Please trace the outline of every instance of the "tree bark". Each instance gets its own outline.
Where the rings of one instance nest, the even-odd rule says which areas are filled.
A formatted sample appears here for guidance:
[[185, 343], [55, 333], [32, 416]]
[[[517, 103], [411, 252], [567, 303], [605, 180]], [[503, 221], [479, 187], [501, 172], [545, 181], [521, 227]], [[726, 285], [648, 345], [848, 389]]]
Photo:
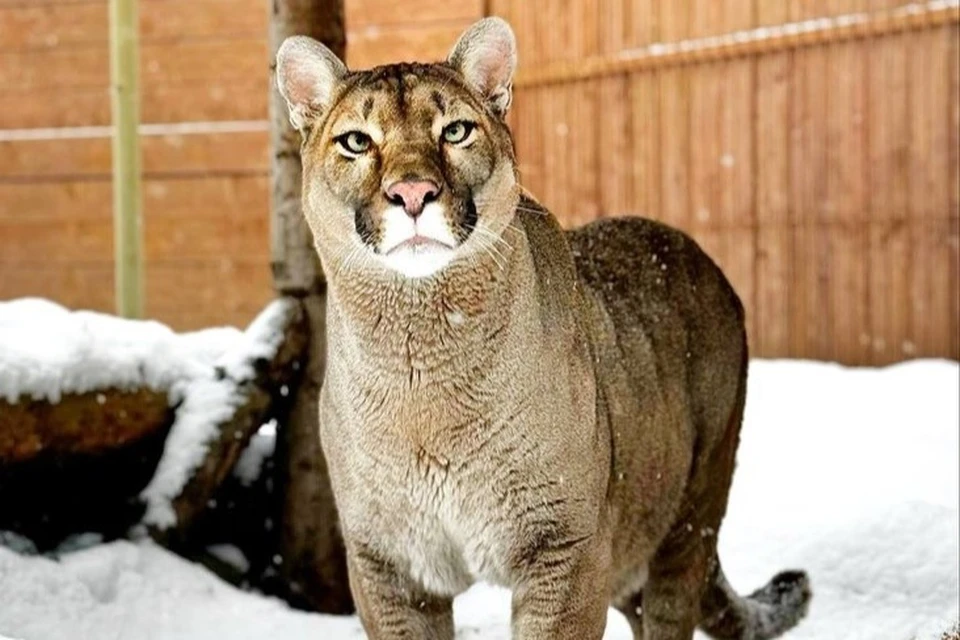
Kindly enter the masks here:
[[[325, 285], [311, 234], [301, 211], [301, 180], [300, 135], [290, 126], [286, 105], [272, 80], [270, 106], [272, 160], [273, 164], [272, 181], [271, 246], [274, 286], [278, 293], [302, 298], [310, 329], [309, 355], [303, 378], [295, 393], [289, 420], [279, 426], [276, 461], [282, 508], [280, 539], [280, 573], [289, 587], [288, 600], [304, 608], [331, 613], [348, 613], [353, 607], [348, 584], [343, 544], [338, 531], [337, 516], [319, 437], [318, 398], [323, 377], [325, 349]], [[321, 41], [339, 56], [344, 57], [345, 41], [342, 0], [271, 0], [270, 31], [270, 69], [274, 68], [275, 54], [284, 39], [292, 35], [306, 35]]]

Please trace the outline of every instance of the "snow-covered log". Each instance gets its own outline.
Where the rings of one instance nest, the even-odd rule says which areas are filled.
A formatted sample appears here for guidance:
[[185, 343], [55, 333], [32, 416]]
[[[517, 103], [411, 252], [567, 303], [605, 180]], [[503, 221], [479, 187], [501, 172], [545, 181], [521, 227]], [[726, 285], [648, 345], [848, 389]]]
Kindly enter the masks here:
[[[271, 417], [285, 417], [302, 368], [310, 335], [301, 301], [283, 297], [269, 305], [245, 332], [230, 328], [178, 334], [159, 323], [127, 320], [92, 312], [72, 312], [45, 300], [29, 299], [0, 303], [0, 527], [26, 534], [45, 550], [70, 534], [93, 530], [109, 537], [124, 535], [130, 526], [142, 521], [159, 540], [187, 545], [186, 534], [238, 462], [252, 435]], [[251, 457], [244, 467], [257, 466]]]
[[207, 509], [217, 490], [231, 472], [255, 433], [272, 416], [276, 405], [282, 404], [299, 377], [309, 340], [305, 315], [299, 302], [288, 297], [272, 303], [247, 329], [240, 344], [222, 357], [206, 376], [194, 380], [186, 387], [160, 461], [152, 480], [141, 494], [148, 507], [143, 519], [154, 537], [168, 543], [183, 543], [197, 517]]
[[108, 535], [121, 535], [143, 510], [137, 496], [149, 480], [162, 450], [180, 390], [188, 381], [211, 369], [215, 360], [243, 335], [235, 329], [217, 329], [179, 335], [159, 323], [125, 320], [104, 314], [69, 310], [46, 300], [27, 298], [0, 303], [0, 526], [29, 535], [42, 548], [57, 544], [61, 538], [75, 532], [98, 531]]
[[[279, 574], [279, 524], [281, 520], [281, 502], [278, 488], [274, 455], [276, 446], [277, 422], [272, 420], [261, 427], [244, 450], [229, 476], [225, 479], [206, 509], [191, 528], [189, 539], [190, 549], [178, 549], [183, 554], [206, 565], [223, 578], [234, 584], [252, 587], [262, 592], [286, 598], [290, 589]], [[244, 558], [242, 562], [232, 562], [219, 551], [236, 551], [233, 556]]]
[[64, 456], [88, 454], [120, 447], [166, 429], [170, 424], [173, 415], [165, 393], [149, 389], [128, 390], [104, 389], [79, 394], [67, 393], [54, 403], [46, 399], [19, 398], [15, 403], [3, 402], [0, 406], [0, 464], [9, 465], [33, 460], [40, 456]]
[[136, 496], [147, 482], [159, 457], [174, 414], [165, 393], [145, 388], [131, 391], [112, 389], [79, 393], [65, 393], [54, 403], [47, 399], [20, 398], [14, 404], [0, 398], [0, 528], [18, 531], [33, 539], [41, 548], [49, 548], [73, 532], [99, 531], [108, 535], [122, 535], [141, 510]]

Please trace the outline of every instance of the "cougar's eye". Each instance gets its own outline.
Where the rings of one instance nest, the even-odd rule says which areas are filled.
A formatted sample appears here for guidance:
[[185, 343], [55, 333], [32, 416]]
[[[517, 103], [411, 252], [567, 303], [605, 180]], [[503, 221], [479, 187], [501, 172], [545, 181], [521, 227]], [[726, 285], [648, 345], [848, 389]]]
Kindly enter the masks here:
[[456, 121], [444, 127], [442, 134], [443, 140], [450, 144], [463, 144], [469, 139], [476, 126], [474, 123], [466, 121]]
[[370, 147], [372, 142], [369, 136], [359, 131], [350, 131], [335, 138], [335, 141], [341, 150], [349, 156], [356, 156], [366, 152]]

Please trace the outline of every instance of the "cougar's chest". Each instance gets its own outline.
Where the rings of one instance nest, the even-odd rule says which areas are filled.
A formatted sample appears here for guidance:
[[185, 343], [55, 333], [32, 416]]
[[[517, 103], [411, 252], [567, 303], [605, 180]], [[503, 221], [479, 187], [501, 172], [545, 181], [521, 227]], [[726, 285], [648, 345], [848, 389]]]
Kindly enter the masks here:
[[398, 482], [398, 492], [403, 498], [390, 504], [381, 502], [376, 508], [393, 510], [393, 525], [384, 528], [392, 531], [391, 553], [407, 566], [410, 577], [432, 592], [451, 596], [462, 592], [479, 579], [502, 583], [504, 578], [501, 565], [503, 532], [497, 533], [483, 521], [482, 515], [490, 516], [493, 505], [472, 471], [463, 469], [461, 464], [420, 449], [391, 480]]
[[368, 476], [363, 511], [355, 515], [371, 527], [370, 533], [399, 566], [403, 566], [410, 577], [431, 592], [451, 596], [460, 593], [479, 580], [504, 582], [502, 566], [504, 532], [497, 532], [489, 526], [490, 517], [498, 505], [484, 479], [484, 459], [470, 454], [473, 446], [483, 434], [488, 419], [484, 403], [467, 403], [464, 398], [478, 396], [475, 388], [429, 387], [400, 389], [377, 406], [377, 410], [358, 417], [363, 426], [352, 436], [368, 457], [369, 465], [362, 471], [354, 467], [350, 472]]

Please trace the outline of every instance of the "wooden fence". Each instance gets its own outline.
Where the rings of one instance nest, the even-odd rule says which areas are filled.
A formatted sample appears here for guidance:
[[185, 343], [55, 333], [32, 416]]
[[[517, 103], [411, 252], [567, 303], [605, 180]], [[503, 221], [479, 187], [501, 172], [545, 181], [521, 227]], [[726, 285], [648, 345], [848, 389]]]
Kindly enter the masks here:
[[[439, 59], [469, 22], [485, 14], [503, 15], [515, 25], [520, 46], [521, 69], [512, 116], [524, 183], [570, 225], [624, 212], [658, 218], [691, 232], [728, 273], [747, 305], [754, 354], [882, 363], [918, 356], [958, 357], [958, 130], [958, 49], [960, 14], [956, 1], [906, 5], [898, 0], [347, 0], [348, 63], [360, 68], [395, 59]], [[141, 0], [147, 286], [147, 313], [180, 328], [247, 321], [269, 297], [266, 102], [267, 68], [265, 0]], [[109, 126], [106, 0], [0, 0], [0, 298], [41, 294], [69, 305], [112, 309]]]
[[658, 218], [689, 231], [725, 269], [747, 305], [754, 353], [871, 364], [917, 356], [958, 356], [957, 3], [911, 5], [873, 0], [776, 0], [600, 1], [598, 12], [584, 3], [495, 1], [495, 10], [514, 22], [520, 34], [523, 74], [513, 121], [526, 184], [572, 223], [627, 211]]

